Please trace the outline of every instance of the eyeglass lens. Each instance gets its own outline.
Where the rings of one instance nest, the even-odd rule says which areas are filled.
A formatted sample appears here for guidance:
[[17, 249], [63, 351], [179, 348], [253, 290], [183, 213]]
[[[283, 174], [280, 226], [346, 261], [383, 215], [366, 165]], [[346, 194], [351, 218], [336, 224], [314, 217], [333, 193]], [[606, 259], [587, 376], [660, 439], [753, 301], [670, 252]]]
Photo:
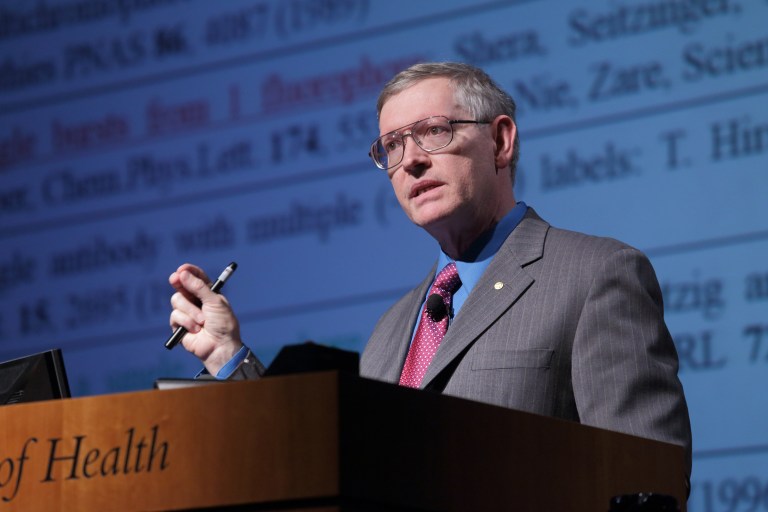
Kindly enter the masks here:
[[387, 169], [399, 164], [403, 159], [405, 142], [404, 137], [410, 134], [415, 142], [425, 151], [434, 151], [448, 145], [452, 139], [452, 125], [446, 117], [436, 116], [415, 122], [410, 128], [388, 133], [378, 139], [372, 148], [372, 155], [375, 161], [380, 167]]

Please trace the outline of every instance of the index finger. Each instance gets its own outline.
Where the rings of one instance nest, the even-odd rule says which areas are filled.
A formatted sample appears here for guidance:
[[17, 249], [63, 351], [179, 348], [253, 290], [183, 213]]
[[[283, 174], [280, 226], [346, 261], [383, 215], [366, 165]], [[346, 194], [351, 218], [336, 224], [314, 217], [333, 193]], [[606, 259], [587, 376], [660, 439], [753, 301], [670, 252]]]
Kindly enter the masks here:
[[[199, 292], [201, 288], [206, 289], [210, 287], [211, 280], [201, 268], [195, 265], [188, 263], [184, 263], [174, 272], [169, 277], [169, 282], [171, 286], [187, 298], [191, 302], [198, 302], [202, 299]], [[186, 273], [191, 277], [182, 281], [182, 276]], [[196, 293], [194, 290], [198, 290]]]

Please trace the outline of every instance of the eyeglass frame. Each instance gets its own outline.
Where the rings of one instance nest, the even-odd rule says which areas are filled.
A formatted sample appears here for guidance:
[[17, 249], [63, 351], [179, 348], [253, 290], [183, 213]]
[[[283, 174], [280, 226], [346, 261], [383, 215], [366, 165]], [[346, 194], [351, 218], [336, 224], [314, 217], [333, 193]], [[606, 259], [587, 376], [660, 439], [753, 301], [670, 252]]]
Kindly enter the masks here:
[[[443, 149], [451, 144], [454, 135], [453, 124], [490, 124], [492, 121], [464, 120], [459, 119], [451, 120], [447, 116], [439, 115], [424, 118], [408, 124], [379, 136], [371, 144], [368, 155], [373, 161], [377, 168], [386, 171], [397, 166], [403, 161], [405, 153], [405, 137], [410, 136], [421, 150], [430, 153]], [[373, 155], [375, 147], [383, 137], [391, 134], [398, 133], [406, 128], [412, 127], [419, 123], [433, 118], [442, 118], [446, 120], [451, 128], [451, 138], [446, 144], [440, 147], [432, 149], [425, 149], [413, 136], [412, 130], [400, 134], [400, 138], [403, 142], [402, 155], [398, 162], [387, 167], [382, 167]]]

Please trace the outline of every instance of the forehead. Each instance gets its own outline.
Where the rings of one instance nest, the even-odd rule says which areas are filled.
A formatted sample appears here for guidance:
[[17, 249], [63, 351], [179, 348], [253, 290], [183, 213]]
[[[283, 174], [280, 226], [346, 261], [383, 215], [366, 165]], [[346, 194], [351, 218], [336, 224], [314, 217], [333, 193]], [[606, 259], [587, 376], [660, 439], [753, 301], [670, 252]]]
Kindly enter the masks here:
[[388, 99], [382, 108], [379, 121], [380, 133], [386, 133], [421, 119], [437, 115], [443, 115], [450, 118], [459, 117], [465, 113], [456, 101], [453, 86], [447, 78], [435, 78], [421, 81], [411, 86]]

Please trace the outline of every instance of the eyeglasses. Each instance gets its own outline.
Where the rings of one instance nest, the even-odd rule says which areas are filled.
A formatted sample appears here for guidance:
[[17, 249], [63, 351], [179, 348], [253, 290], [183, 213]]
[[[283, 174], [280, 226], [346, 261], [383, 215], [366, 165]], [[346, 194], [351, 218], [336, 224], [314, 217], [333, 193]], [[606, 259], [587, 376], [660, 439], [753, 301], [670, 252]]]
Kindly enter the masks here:
[[377, 167], [383, 170], [388, 170], [400, 164], [404, 156], [405, 138], [409, 134], [419, 147], [429, 153], [446, 147], [453, 141], [453, 124], [488, 124], [488, 121], [462, 120], [450, 120], [444, 116], [433, 116], [415, 122], [385, 134], [378, 138], [372, 143], [369, 155]]

